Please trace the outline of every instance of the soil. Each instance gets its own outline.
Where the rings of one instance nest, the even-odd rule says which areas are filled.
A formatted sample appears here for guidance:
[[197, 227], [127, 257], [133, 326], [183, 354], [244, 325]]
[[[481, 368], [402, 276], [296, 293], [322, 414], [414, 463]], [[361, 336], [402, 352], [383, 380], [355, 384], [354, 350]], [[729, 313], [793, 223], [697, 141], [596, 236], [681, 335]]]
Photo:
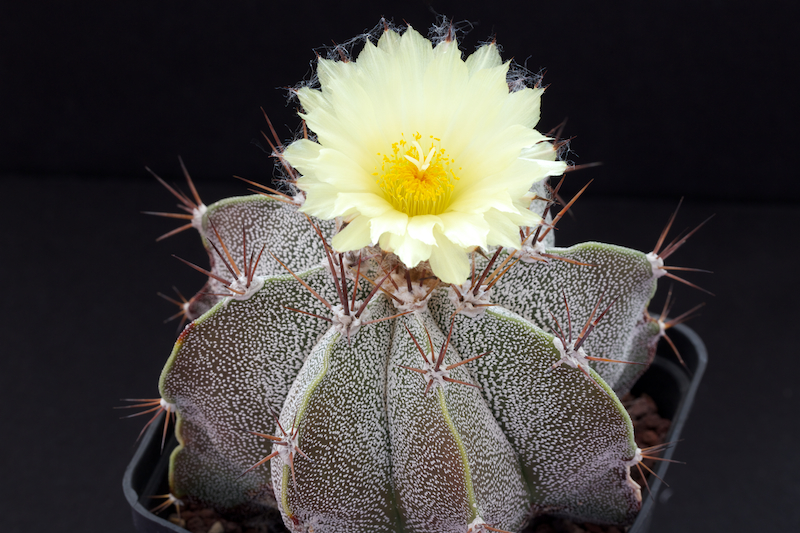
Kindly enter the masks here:
[[[287, 531], [280, 526], [281, 520], [276, 510], [275, 516], [261, 517], [257, 521], [245, 522], [229, 521], [211, 509], [188, 504], [180, 512], [169, 515], [168, 520], [193, 533], [274, 533]], [[663, 443], [672, 421], [659, 416], [657, 406], [651, 397], [645, 394], [635, 398], [629, 394], [622, 398], [622, 402], [629, 414], [634, 426], [635, 439], [638, 446], [643, 449]], [[586, 523], [575, 523], [566, 519], [549, 516], [540, 516], [525, 528], [524, 533], [624, 533], [626, 529], [615, 526], [603, 526]], [[643, 497], [647, 497], [648, 492], [638, 469], [632, 467], [631, 476], [643, 489]], [[650, 468], [655, 468], [655, 462], [651, 459], [644, 459], [643, 464]]]

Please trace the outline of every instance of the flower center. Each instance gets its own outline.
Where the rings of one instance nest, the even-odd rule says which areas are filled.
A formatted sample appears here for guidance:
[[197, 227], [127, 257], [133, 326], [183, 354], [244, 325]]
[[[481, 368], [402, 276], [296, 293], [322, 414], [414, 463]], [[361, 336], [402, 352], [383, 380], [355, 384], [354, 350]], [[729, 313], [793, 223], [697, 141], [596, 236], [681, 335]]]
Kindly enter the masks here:
[[377, 183], [384, 193], [384, 197], [397, 210], [411, 216], [432, 214], [437, 215], [443, 213], [450, 204], [451, 194], [454, 188], [453, 182], [459, 179], [450, 167], [454, 162], [439, 145], [440, 139], [431, 136], [427, 150], [420, 145], [421, 134], [414, 133], [414, 140], [409, 143], [403, 138], [392, 145], [392, 154], [377, 153], [382, 159], [380, 171], [373, 173], [378, 176]]

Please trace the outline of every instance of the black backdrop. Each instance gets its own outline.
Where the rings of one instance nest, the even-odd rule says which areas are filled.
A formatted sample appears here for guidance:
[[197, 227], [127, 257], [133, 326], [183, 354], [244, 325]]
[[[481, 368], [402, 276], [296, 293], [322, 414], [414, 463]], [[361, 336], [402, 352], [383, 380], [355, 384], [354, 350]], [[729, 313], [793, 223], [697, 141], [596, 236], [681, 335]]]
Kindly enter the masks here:
[[424, 31], [435, 21], [434, 11], [475, 26], [463, 40], [466, 51], [495, 35], [508, 56], [536, 71], [546, 69], [544, 82], [550, 86], [543, 103], [542, 129], [548, 130], [569, 117], [565, 134], [575, 137], [573, 159], [579, 163], [603, 161], [606, 166], [595, 173], [594, 193], [636, 195], [663, 194], [720, 199], [800, 199], [800, 184], [785, 177], [790, 135], [799, 117], [794, 101], [797, 75], [795, 22], [800, 12], [793, 2], [694, 1], [542, 2], [459, 2], [455, 1], [363, 2], [149, 2], [118, 0], [114, 2], [8, 2], [0, 10], [2, 63], [0, 97], [4, 128], [0, 134], [0, 173], [141, 177], [144, 164], [166, 174], [176, 174], [175, 155], [182, 154], [197, 179], [216, 179], [234, 174], [261, 179], [268, 177], [271, 168], [260, 150], [250, 144], [263, 126], [260, 105], [271, 114], [282, 135], [290, 137], [298, 123], [281, 87], [291, 86], [310, 75], [314, 49], [342, 42], [378, 24], [381, 15]]
[[505, 54], [535, 71], [546, 69], [541, 129], [548, 130], [568, 117], [564, 135], [574, 136], [570, 158], [577, 163], [603, 162], [602, 166], [571, 175], [566, 193], [595, 180], [558, 236], [564, 244], [595, 238], [647, 250], [680, 196], [687, 197], [680, 228], [718, 214], [675, 258], [679, 263], [716, 270], [714, 276], [691, 278], [719, 295], [713, 298], [679, 287], [680, 304], [686, 309], [703, 300], [709, 304], [692, 326], [705, 338], [712, 359], [677, 457], [689, 465], [672, 467], [653, 532], [800, 530], [800, 460], [794, 450], [798, 436], [798, 363], [791, 333], [800, 316], [788, 296], [798, 293], [795, 269], [800, 190], [792, 154], [798, 139], [796, 3], [791, 2], [685, 1], [552, 2], [283, 2], [7, 2], [0, 6], [0, 169], [4, 252], [0, 268], [6, 301], [0, 314], [2, 356], [0, 416], [3, 426], [0, 525], [4, 531], [132, 531], [119, 483], [140, 425], [117, 420], [119, 397], [153, 397], [158, 373], [175, 337], [174, 326], [160, 323], [173, 310], [154, 296], [175, 283], [188, 293], [203, 280], [169, 257], [170, 252], [202, 262], [194, 237], [181, 236], [156, 244], [152, 240], [172, 226], [168, 222], [141, 216], [139, 210], [168, 210], [173, 202], [143, 170], [146, 164], [168, 179], [179, 179], [178, 154], [184, 158], [206, 202], [245, 191], [233, 174], [264, 182], [272, 176], [272, 165], [259, 144], [262, 105], [287, 139], [299, 125], [284, 88], [310, 76], [315, 49], [342, 42], [376, 25], [382, 15], [424, 31], [440, 13], [474, 25], [462, 40], [465, 51], [495, 35]]

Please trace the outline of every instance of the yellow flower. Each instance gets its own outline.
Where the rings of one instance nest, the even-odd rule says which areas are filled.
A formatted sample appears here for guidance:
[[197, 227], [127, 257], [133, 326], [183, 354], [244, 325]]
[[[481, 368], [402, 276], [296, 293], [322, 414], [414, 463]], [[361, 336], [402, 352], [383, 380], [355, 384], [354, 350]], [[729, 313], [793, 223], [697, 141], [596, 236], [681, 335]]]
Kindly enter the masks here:
[[538, 121], [542, 88], [508, 89], [509, 62], [503, 62], [494, 43], [485, 45], [464, 60], [455, 40], [445, 40], [435, 46], [410, 27], [402, 35], [391, 29], [385, 30], [376, 45], [368, 40], [355, 61], [318, 60], [317, 71], [321, 89], [303, 88], [297, 92], [308, 127], [317, 135], [317, 142], [305, 139], [294, 141], [284, 152], [285, 159], [302, 174], [297, 183], [307, 196], [302, 211], [324, 220], [342, 216], [349, 224], [333, 238], [332, 246], [339, 251], [355, 250], [374, 243], [396, 254], [409, 269], [427, 259], [434, 274], [446, 283], [463, 283], [469, 274], [469, 250], [494, 245], [520, 248], [519, 227], [538, 224], [540, 218], [529, 210], [531, 184], [550, 176], [562, 174], [566, 167], [544, 135], [533, 129]]

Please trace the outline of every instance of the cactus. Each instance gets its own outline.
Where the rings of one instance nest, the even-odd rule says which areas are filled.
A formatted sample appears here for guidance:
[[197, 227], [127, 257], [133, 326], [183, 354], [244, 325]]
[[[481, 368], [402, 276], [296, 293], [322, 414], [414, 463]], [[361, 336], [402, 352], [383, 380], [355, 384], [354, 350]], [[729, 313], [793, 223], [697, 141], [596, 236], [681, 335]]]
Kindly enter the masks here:
[[[170, 457], [170, 502], [189, 500], [247, 517], [277, 508], [290, 531], [340, 532], [383, 531], [443, 532], [518, 531], [535, 515], [553, 514], [596, 523], [629, 524], [641, 507], [641, 488], [630, 478], [630, 468], [641, 461], [630, 419], [619, 400], [653, 359], [656, 344], [672, 322], [651, 318], [646, 309], [661, 275], [673, 276], [663, 262], [688, 236], [663, 247], [668, 226], [651, 254], [594, 242], [555, 248], [552, 229], [573, 202], [553, 216], [556, 193], [546, 182], [569, 168], [558, 156], [559, 141], [535, 131], [541, 87], [528, 87], [520, 72], [501, 62], [494, 44], [485, 45], [463, 62], [451, 29], [446, 27], [435, 46], [410, 28], [403, 33], [385, 24], [377, 46], [369, 40], [355, 62], [340, 48], [344, 61], [318, 60], [319, 88], [305, 87], [297, 91], [311, 132], [287, 147], [267, 137], [286, 174], [280, 191], [261, 186], [257, 194], [223, 200], [205, 207], [186, 173], [192, 197], [165, 184], [182, 204], [187, 227], [198, 230], [210, 259], [209, 270], [189, 264], [209, 277], [207, 285], [192, 299], [176, 301], [189, 323], [181, 333], [159, 379], [161, 399], [143, 405], [175, 416], [178, 445]], [[501, 79], [500, 104], [535, 108], [515, 126], [503, 125], [526, 139], [513, 147], [512, 166], [523, 160], [524, 185], [500, 173], [465, 190], [457, 188], [472, 178], [460, 164], [473, 152], [467, 140], [462, 153], [444, 152], [452, 130], [429, 142], [411, 124], [375, 163], [377, 182], [365, 181], [363, 192], [344, 184], [351, 176], [338, 174], [337, 159], [353, 139], [337, 139], [325, 115], [347, 87], [348, 74], [368, 85], [355, 68], [392, 70], [377, 63], [381, 56], [403, 55], [416, 47], [429, 56], [423, 82], [448, 83], [433, 75], [448, 66], [468, 72], [468, 81], [491, 93]], [[472, 189], [495, 207], [460, 212], [461, 219], [434, 203], [467, 197]], [[394, 228], [364, 191], [370, 191], [404, 216], [406, 234]], [[410, 174], [428, 189], [397, 193]], [[493, 126], [476, 111], [468, 116], [483, 130]], [[505, 148], [495, 144], [486, 162]], [[354, 165], [355, 155], [341, 165]]]

